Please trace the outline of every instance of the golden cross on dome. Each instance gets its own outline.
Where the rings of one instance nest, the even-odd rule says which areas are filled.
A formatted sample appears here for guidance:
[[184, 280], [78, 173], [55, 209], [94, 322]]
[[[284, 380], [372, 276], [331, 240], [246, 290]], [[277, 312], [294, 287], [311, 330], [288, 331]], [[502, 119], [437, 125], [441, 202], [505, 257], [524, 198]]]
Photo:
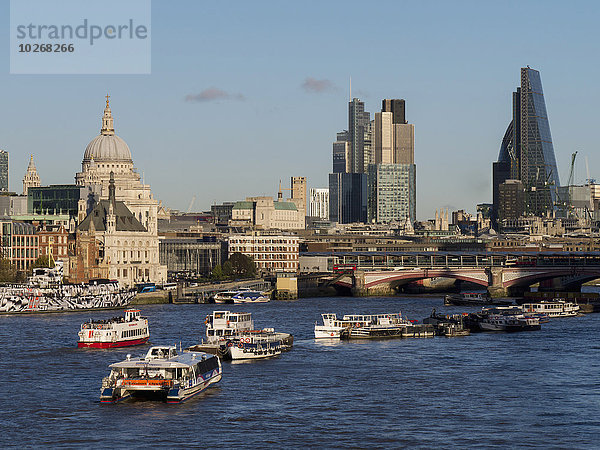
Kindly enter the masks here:
[[107, 94], [106, 97], [106, 106], [109, 107], [109, 99], [110, 95]]

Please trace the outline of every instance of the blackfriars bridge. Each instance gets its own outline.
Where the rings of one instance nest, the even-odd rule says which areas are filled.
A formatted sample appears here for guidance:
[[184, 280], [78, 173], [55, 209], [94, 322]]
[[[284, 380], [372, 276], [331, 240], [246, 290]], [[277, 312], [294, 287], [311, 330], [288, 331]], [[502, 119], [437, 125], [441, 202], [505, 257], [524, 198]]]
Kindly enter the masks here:
[[302, 253], [302, 257], [327, 257], [334, 274], [330, 281], [333, 285], [342, 288], [351, 289], [354, 295], [384, 295], [394, 292], [403, 285], [420, 280], [441, 277], [465, 281], [479, 285], [495, 297], [520, 295], [532, 285], [536, 283], [549, 284], [555, 290], [579, 290], [582, 284], [600, 277], [600, 252], [391, 252], [387, 253], [371, 252], [311, 253]]

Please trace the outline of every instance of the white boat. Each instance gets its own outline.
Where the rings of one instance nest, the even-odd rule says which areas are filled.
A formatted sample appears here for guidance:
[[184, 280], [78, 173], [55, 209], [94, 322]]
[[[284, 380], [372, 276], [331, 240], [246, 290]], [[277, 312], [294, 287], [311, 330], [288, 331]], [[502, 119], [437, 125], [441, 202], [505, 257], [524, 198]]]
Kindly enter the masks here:
[[117, 308], [126, 307], [137, 293], [120, 287], [117, 281], [99, 280], [88, 283], [74, 284], [62, 284], [63, 268], [61, 262], [57, 262], [54, 268], [36, 268], [26, 284], [14, 284], [0, 287], [0, 314], [25, 313], [34, 313], [97, 309]]
[[265, 330], [243, 332], [227, 343], [229, 348], [232, 360], [251, 359], [267, 358], [277, 356], [281, 354], [283, 345], [281, 337], [282, 333], [275, 333], [273, 329], [263, 329]]
[[213, 296], [215, 303], [233, 303], [233, 296], [239, 293], [239, 291], [237, 290], [227, 290], [229, 291], [224, 291], [218, 292]]
[[146, 343], [149, 338], [149, 330], [147, 318], [141, 316], [140, 310], [130, 309], [125, 311], [124, 317], [118, 317], [106, 320], [91, 320], [82, 324], [81, 329], [78, 334], [79, 338], [78, 347], [108, 348], [139, 345]]
[[484, 314], [479, 322], [479, 326], [482, 331], [499, 331], [512, 332], [538, 330], [541, 328], [540, 322], [538, 318], [521, 314]]
[[206, 330], [206, 342], [190, 347], [185, 351], [203, 351], [215, 354], [226, 360], [233, 359], [247, 359], [264, 358], [277, 355], [284, 351], [291, 349], [293, 342], [293, 336], [288, 333], [275, 332], [273, 328], [266, 328], [255, 331], [251, 313], [224, 311], [215, 311], [211, 314], [207, 315], [205, 320]]
[[159, 399], [171, 403], [180, 403], [198, 394], [211, 385], [221, 380], [222, 376], [222, 368], [218, 357], [204, 353], [188, 353], [178, 354], [174, 346], [155, 346], [150, 348], [144, 357], [132, 359], [129, 354], [126, 360], [110, 365], [111, 374], [103, 379], [100, 399], [102, 403], [116, 402], [131, 397], [141, 397]]
[[240, 291], [232, 297], [233, 303], [264, 303], [270, 301], [270, 297], [259, 291], [247, 290], [249, 291]]
[[551, 318], [560, 317], [570, 317], [578, 315], [580, 308], [577, 303], [568, 302], [562, 299], [555, 299], [551, 301], [541, 301], [533, 303], [523, 303], [521, 306], [524, 312], [544, 314]]
[[314, 333], [316, 339], [340, 339], [345, 333], [350, 337], [378, 337], [390, 336], [401, 332], [403, 328], [413, 324], [402, 317], [401, 313], [365, 315], [344, 315], [342, 319], [338, 319], [336, 314], [331, 313], [321, 314], [323, 322], [322, 326], [315, 322]]
[[229, 304], [236, 303], [233, 298], [235, 296], [246, 292], [250, 292], [251, 290], [247, 288], [240, 288], [218, 292], [213, 296], [215, 303], [225, 303]]

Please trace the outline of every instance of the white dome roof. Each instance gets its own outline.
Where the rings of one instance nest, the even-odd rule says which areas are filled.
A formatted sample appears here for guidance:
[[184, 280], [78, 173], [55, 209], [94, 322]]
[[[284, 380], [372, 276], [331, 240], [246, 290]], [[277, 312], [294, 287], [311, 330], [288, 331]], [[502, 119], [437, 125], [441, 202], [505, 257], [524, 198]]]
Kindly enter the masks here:
[[132, 162], [132, 156], [129, 148], [123, 139], [115, 135], [108, 135], [102, 134], [95, 137], [87, 146], [84, 156], [84, 162], [93, 160], [97, 162], [100, 161], [109, 161]]

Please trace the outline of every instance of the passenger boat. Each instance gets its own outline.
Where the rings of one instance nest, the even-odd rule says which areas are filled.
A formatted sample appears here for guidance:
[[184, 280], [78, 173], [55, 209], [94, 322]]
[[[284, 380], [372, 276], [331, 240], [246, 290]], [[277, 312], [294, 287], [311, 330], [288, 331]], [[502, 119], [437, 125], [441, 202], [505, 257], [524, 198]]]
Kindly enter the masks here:
[[36, 268], [26, 284], [16, 284], [0, 287], [0, 314], [25, 313], [36, 313], [66, 311], [100, 309], [125, 308], [137, 293], [120, 287], [118, 281], [99, 280], [78, 284], [63, 284], [63, 268], [61, 262], [57, 262], [54, 268]]
[[218, 292], [214, 295], [213, 300], [214, 298], [215, 303], [227, 303], [231, 304], [234, 303], [233, 298], [233, 296], [237, 295], [240, 291], [238, 290], [227, 290], [229, 291], [224, 291]]
[[459, 306], [471, 306], [494, 305], [511, 305], [513, 302], [509, 300], [497, 300], [493, 299], [486, 293], [462, 293], [460, 294], [447, 294], [444, 298], [444, 305], [448, 306], [452, 305]]
[[290, 350], [293, 344], [293, 336], [288, 333], [275, 332], [273, 328], [266, 328], [255, 331], [251, 313], [224, 311], [215, 311], [211, 314], [207, 315], [205, 320], [206, 330], [205, 339], [199, 344], [189, 347], [185, 351], [201, 351], [216, 354], [224, 360], [265, 358], [278, 355], [283, 351]]
[[78, 347], [108, 348], [140, 345], [146, 343], [149, 338], [149, 331], [147, 318], [141, 316], [140, 310], [129, 309], [125, 311], [124, 317], [117, 317], [106, 320], [91, 320], [82, 324], [79, 333]]
[[544, 314], [551, 318], [562, 317], [571, 317], [579, 315], [580, 306], [576, 303], [568, 302], [563, 299], [555, 299], [552, 301], [547, 301], [543, 300], [535, 303], [523, 303], [521, 306], [524, 312]]
[[498, 307], [494, 308], [483, 308], [481, 312], [468, 314], [465, 318], [465, 325], [469, 328], [471, 332], [484, 331], [503, 331], [510, 332], [540, 330], [541, 326], [541, 318], [530, 313], [525, 313], [517, 307], [507, 308]]
[[162, 400], [168, 403], [180, 403], [198, 394], [222, 378], [222, 368], [218, 357], [204, 353], [188, 353], [178, 354], [174, 346], [155, 346], [150, 348], [144, 357], [132, 359], [129, 354], [126, 360], [110, 365], [111, 374], [103, 379], [100, 399], [103, 404], [122, 400], [132, 397], [138, 397]]
[[315, 322], [314, 332], [316, 339], [362, 338], [375, 337], [400, 337], [405, 328], [414, 324], [402, 317], [401, 313], [361, 315], [344, 315], [342, 319], [338, 319], [336, 314], [331, 313], [321, 314], [323, 322], [322, 326]]
[[530, 316], [507, 314], [488, 314], [483, 317], [479, 323], [479, 325], [482, 331], [500, 331], [511, 332], [526, 331], [539, 330], [541, 327], [539, 319]]
[[266, 295], [259, 291], [255, 291], [250, 290], [246, 291], [240, 291], [232, 297], [233, 303], [262, 303], [269, 302], [270, 298]]
[[283, 341], [280, 335], [284, 333], [275, 333], [273, 328], [260, 330], [250, 330], [241, 333], [227, 343], [231, 356], [231, 360], [256, 359], [278, 356], [282, 353]]

